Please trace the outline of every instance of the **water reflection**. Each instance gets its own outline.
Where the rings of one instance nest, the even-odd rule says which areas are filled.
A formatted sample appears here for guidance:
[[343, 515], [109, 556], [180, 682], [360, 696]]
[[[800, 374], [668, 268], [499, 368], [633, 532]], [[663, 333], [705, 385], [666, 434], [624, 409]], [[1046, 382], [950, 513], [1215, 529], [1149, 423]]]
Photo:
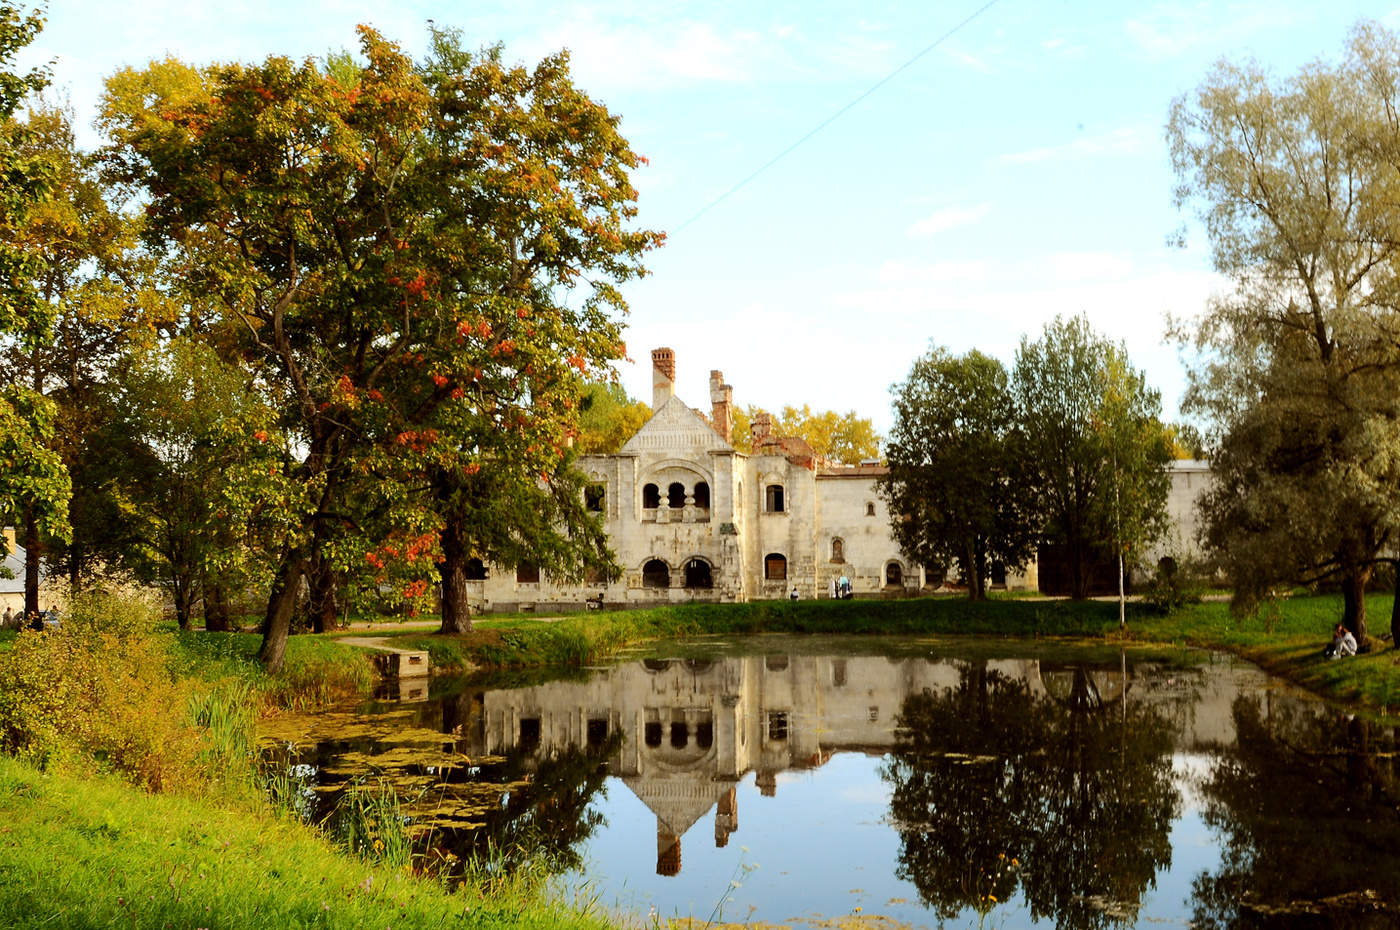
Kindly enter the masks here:
[[[1033, 918], [1048, 917], [1061, 927], [1094, 928], [1135, 923], [1142, 896], [1172, 857], [1168, 834], [1180, 805], [1169, 754], [1178, 732], [1154, 706], [1126, 702], [1126, 674], [1115, 676], [1080, 666], [1070, 670], [1064, 695], [1033, 694], [1028, 679], [1015, 679], [979, 663], [961, 671], [957, 684], [948, 690], [910, 695], [900, 712], [897, 743], [881, 775], [892, 785], [891, 815], [900, 837], [899, 875], [913, 882], [923, 900], [940, 918], [952, 918], [968, 909], [983, 913], [1022, 890]], [[1096, 678], [1112, 685], [1119, 700], [1106, 703]]]
[[[456, 862], [492, 849], [507, 870], [527, 856], [554, 869], [607, 866], [605, 890], [624, 887], [667, 914], [698, 901], [706, 914], [751, 845], [767, 868], [738, 895], [757, 919], [776, 921], [809, 912], [850, 914], [850, 894], [909, 924], [973, 925], [992, 911], [992, 925], [1281, 927], [1325, 899], [1374, 890], [1371, 911], [1399, 921], [1373, 903], [1400, 901], [1400, 831], [1396, 830], [1395, 736], [1328, 712], [1319, 703], [1277, 691], [1258, 670], [1197, 654], [987, 655], [985, 649], [931, 658], [925, 642], [874, 655], [815, 654], [792, 640], [773, 639], [765, 653], [646, 659], [519, 687], [477, 687], [353, 713], [285, 721], [268, 741], [298, 747], [279, 758], [313, 771], [323, 813], [352, 782], [383, 779], [399, 790], [427, 863]], [[1177, 833], [1194, 829], [1211, 841], [1182, 848]], [[1332, 902], [1328, 915], [1361, 912]]]
[[1206, 929], [1278, 927], [1387, 928], [1400, 925], [1400, 784], [1396, 783], [1396, 731], [1316, 704], [1277, 701], [1268, 696], [1247, 695], [1233, 702], [1233, 716], [1238, 737], [1234, 751], [1219, 754], [1196, 786], [1205, 802], [1205, 819], [1219, 835], [1222, 849], [1220, 868], [1195, 878], [1192, 903], [1194, 925]]

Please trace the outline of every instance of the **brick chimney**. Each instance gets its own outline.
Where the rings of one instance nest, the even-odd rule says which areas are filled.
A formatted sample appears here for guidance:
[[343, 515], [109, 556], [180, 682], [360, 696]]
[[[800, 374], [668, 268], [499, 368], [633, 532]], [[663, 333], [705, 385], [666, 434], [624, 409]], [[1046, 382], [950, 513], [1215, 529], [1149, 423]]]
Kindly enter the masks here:
[[714, 428], [726, 442], [732, 442], [732, 387], [723, 383], [723, 373], [718, 370], [710, 370], [710, 397], [712, 404], [711, 422]]
[[760, 411], [754, 417], [750, 424], [751, 442], [751, 448], [756, 455], [770, 437], [772, 429], [772, 416], [764, 411]]
[[653, 393], [652, 412], [657, 412], [670, 400], [674, 393], [675, 369], [675, 359], [673, 350], [669, 348], [652, 349], [653, 373]]

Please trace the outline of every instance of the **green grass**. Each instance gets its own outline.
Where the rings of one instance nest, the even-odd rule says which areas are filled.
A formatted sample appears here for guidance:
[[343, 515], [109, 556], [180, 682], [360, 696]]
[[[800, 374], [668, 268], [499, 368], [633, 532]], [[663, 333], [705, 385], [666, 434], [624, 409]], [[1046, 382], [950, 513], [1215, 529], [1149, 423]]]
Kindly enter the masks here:
[[189, 797], [142, 794], [111, 778], [43, 774], [12, 758], [0, 757], [0, 857], [0, 923], [12, 928], [58, 927], [286, 928], [438, 927], [599, 930], [610, 925], [603, 914], [585, 914], [546, 902], [531, 888], [501, 889], [488, 900], [469, 892], [449, 893], [438, 883], [405, 870], [378, 866], [339, 852], [326, 840], [299, 825], [252, 809], [232, 809]]
[[283, 670], [275, 676], [266, 676], [257, 655], [263, 637], [253, 633], [212, 633], [201, 631], [176, 631], [173, 636], [176, 656], [186, 674], [212, 681], [227, 678], [244, 680], [257, 689], [269, 703], [286, 708], [320, 706], [337, 700], [368, 695], [375, 677], [366, 650], [343, 644], [330, 637], [303, 635], [289, 637]]

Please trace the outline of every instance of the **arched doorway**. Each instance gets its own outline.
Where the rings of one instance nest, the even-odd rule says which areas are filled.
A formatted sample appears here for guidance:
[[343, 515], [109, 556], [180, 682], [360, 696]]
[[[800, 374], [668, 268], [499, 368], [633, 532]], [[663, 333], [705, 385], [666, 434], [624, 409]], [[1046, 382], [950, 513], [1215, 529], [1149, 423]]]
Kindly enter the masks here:
[[653, 559], [646, 562], [642, 567], [643, 588], [669, 588], [670, 584], [669, 568], [663, 560]]
[[695, 558], [688, 561], [685, 566], [685, 589], [711, 589], [713, 585], [712, 566], [703, 559]]
[[902, 566], [897, 562], [891, 562], [887, 564], [885, 572], [885, 583], [887, 587], [902, 587], [903, 581]]

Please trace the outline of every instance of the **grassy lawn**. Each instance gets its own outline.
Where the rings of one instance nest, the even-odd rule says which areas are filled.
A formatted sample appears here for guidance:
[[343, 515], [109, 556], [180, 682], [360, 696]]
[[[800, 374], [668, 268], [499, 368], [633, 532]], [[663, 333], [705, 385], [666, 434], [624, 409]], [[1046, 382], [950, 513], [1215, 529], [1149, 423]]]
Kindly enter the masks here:
[[602, 913], [589, 914], [548, 903], [531, 889], [505, 889], [487, 899], [469, 891], [450, 893], [437, 882], [344, 854], [311, 830], [262, 810], [187, 796], [142, 794], [114, 778], [40, 772], [16, 759], [0, 756], [0, 847], [5, 865], [0, 868], [0, 921], [7, 927], [269, 928], [411, 928], [434, 927], [601, 930], [610, 925]]

